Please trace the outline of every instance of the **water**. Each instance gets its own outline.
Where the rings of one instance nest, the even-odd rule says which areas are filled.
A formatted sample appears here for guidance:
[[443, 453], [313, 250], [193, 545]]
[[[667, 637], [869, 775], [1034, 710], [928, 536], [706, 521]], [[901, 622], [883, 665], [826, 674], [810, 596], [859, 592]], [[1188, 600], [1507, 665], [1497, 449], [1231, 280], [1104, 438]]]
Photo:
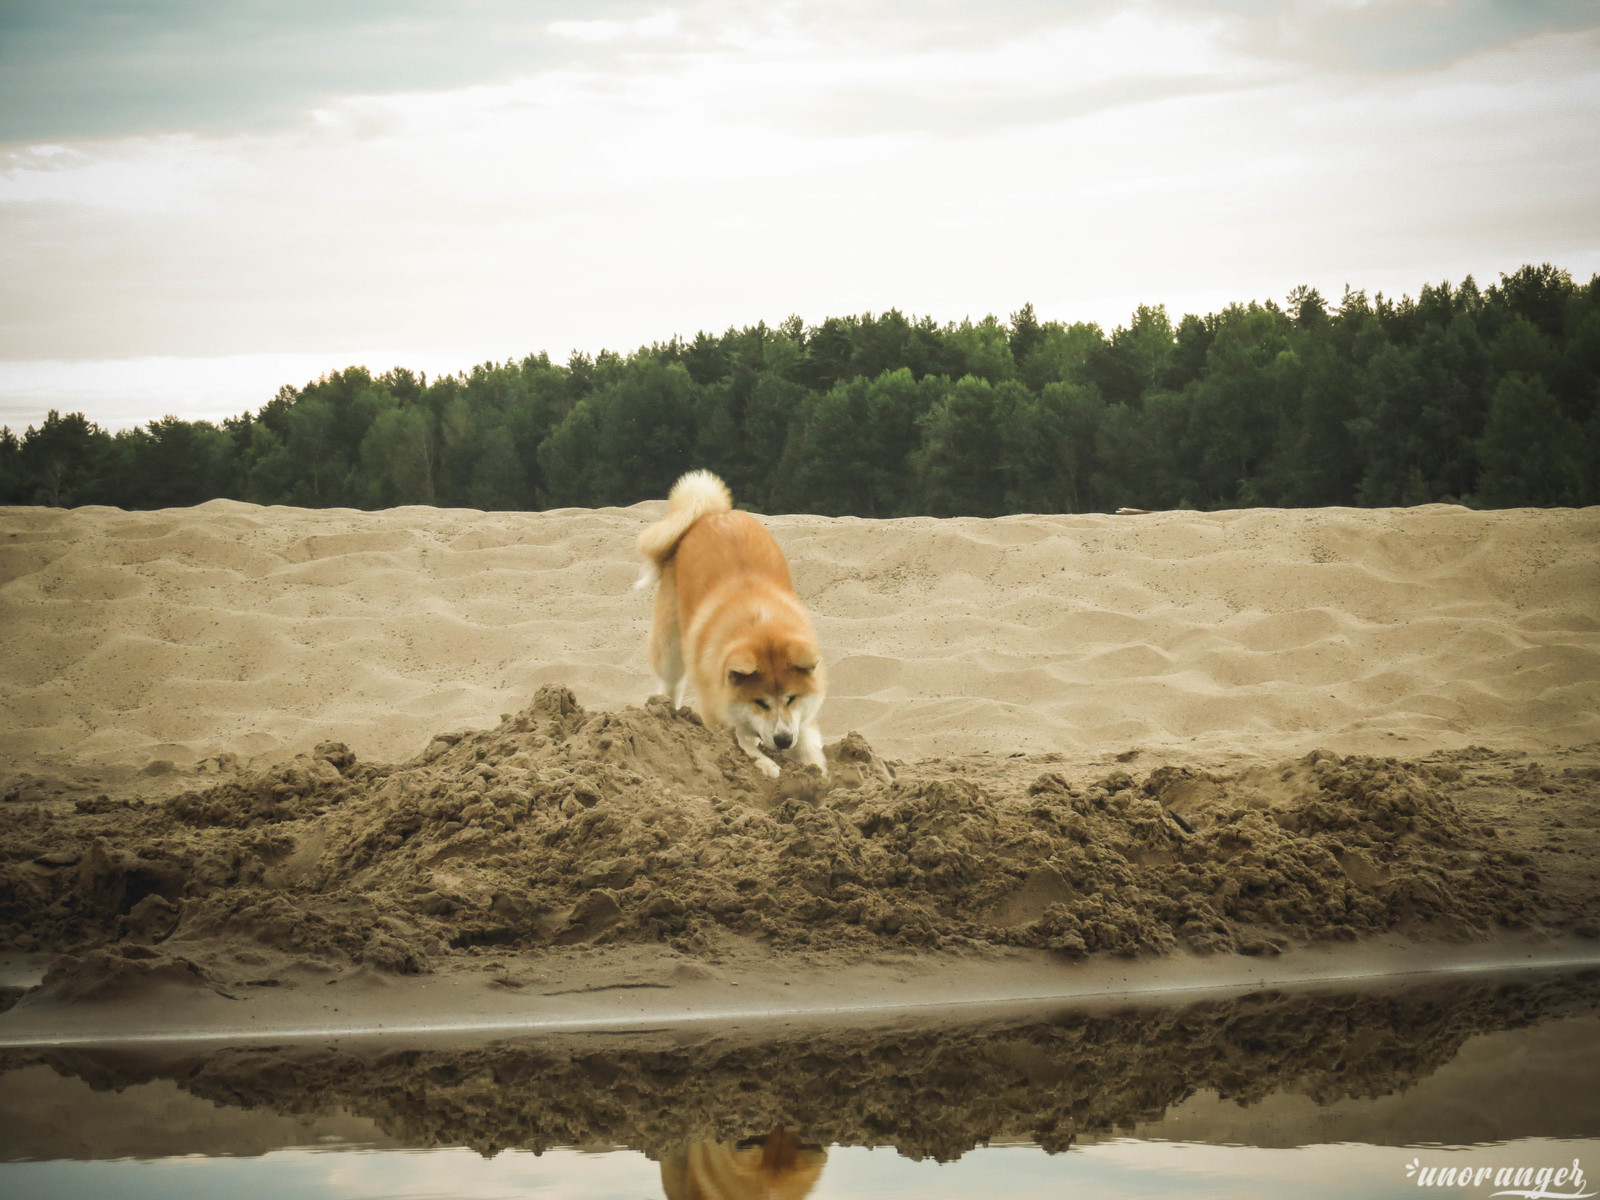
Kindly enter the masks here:
[[[1129, 1140], [1050, 1155], [1033, 1146], [978, 1149], [952, 1164], [913, 1162], [884, 1151], [847, 1146], [830, 1150], [820, 1178], [809, 1193], [773, 1191], [774, 1196], [805, 1195], [811, 1200], [882, 1200], [1003, 1196], [1008, 1200], [1056, 1200], [1064, 1196], [1229, 1198], [1257, 1196], [1311, 1198], [1392, 1197], [1426, 1192], [1490, 1196], [1492, 1182], [1476, 1189], [1420, 1189], [1406, 1177], [1406, 1165], [1419, 1155], [1438, 1163], [1569, 1165], [1575, 1155], [1588, 1164], [1600, 1143], [1536, 1141], [1447, 1152], [1344, 1145], [1275, 1150]], [[0, 1172], [8, 1196], [55, 1200], [100, 1196], [145, 1200], [211, 1200], [219, 1195], [248, 1200], [277, 1200], [288, 1197], [496, 1200], [547, 1196], [564, 1200], [636, 1200], [663, 1195], [661, 1169], [641, 1152], [509, 1151], [488, 1160], [461, 1149], [379, 1152], [284, 1150], [251, 1159], [161, 1159], [153, 1161], [19, 1164]]]
[[[666, 1197], [1133, 1197], [1494, 1195], [1499, 1169], [1583, 1167], [1584, 1183], [1546, 1186], [1557, 1194], [1600, 1193], [1600, 1043], [1600, 972], [1471, 978], [1337, 993], [1274, 992], [1173, 1006], [1080, 1007], [934, 1024], [905, 1021], [868, 1030], [806, 1026], [509, 1039], [486, 1045], [360, 1042], [202, 1049], [136, 1047], [8, 1052], [0, 1062], [0, 1197], [106, 1197]], [[1486, 1169], [1449, 1187], [1417, 1185], [1424, 1171]]]

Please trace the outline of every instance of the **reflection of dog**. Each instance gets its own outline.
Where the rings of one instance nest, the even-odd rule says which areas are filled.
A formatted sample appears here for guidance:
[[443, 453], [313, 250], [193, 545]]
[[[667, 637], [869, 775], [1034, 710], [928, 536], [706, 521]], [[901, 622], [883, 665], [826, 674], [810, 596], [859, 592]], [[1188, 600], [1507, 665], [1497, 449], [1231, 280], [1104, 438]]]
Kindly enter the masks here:
[[819, 1146], [803, 1145], [795, 1135], [780, 1128], [763, 1138], [754, 1138], [736, 1143], [699, 1142], [663, 1156], [661, 1163], [662, 1184], [667, 1200], [799, 1200], [809, 1194], [821, 1175], [827, 1152]]
[[671, 489], [668, 514], [642, 531], [637, 543], [646, 563], [637, 587], [659, 582], [650, 637], [651, 662], [674, 705], [681, 704], [686, 678], [695, 685], [701, 714], [708, 722], [731, 724], [739, 745], [771, 777], [780, 770], [768, 755], [790, 750], [798, 760], [826, 771], [816, 719], [825, 693], [824, 673], [811, 623], [795, 592], [787, 563], [775, 540], [752, 515], [732, 510], [730, 493], [721, 480], [705, 470], [685, 474]]

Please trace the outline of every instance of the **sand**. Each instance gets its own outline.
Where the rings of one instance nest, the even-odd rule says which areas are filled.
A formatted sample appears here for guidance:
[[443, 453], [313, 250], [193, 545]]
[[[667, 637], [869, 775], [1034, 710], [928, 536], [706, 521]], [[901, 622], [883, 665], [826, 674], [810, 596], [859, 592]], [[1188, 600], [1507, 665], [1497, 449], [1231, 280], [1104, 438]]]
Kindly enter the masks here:
[[225, 1049], [160, 1045], [100, 1052], [50, 1048], [0, 1053], [7, 1074], [0, 1114], [12, 1136], [0, 1159], [245, 1152], [338, 1139], [380, 1146], [468, 1146], [488, 1156], [504, 1149], [629, 1146], [669, 1163], [693, 1145], [725, 1144], [782, 1127], [824, 1144], [891, 1146], [909, 1157], [953, 1160], [980, 1144], [1028, 1140], [1053, 1150], [1113, 1136], [1286, 1146], [1354, 1141], [1383, 1145], [1590, 1136], [1600, 1113], [1592, 1088], [1551, 1095], [1550, 1078], [1591, 1079], [1600, 1059], [1597, 979], [1545, 973], [1376, 986], [1330, 993], [1293, 991], [1139, 1005], [1112, 1004], [856, 1029], [814, 1026], [773, 1032], [648, 1030], [631, 1035], [552, 1035], [471, 1045], [398, 1045], [373, 1039], [318, 1045], [267, 1042]]
[[[1053, 751], [1091, 757], [1140, 749], [1209, 762], [1240, 754], [1290, 756], [1314, 750], [1409, 755], [1476, 744], [1533, 752], [1600, 741], [1600, 509], [1479, 511], [1427, 505], [1407, 510], [1295, 510], [878, 521], [790, 516], [770, 518], [830, 659], [831, 695], [822, 720], [829, 740], [855, 729], [887, 758]], [[483, 726], [526, 705], [539, 684], [563, 684], [591, 710], [641, 703], [653, 689], [644, 648], [650, 600], [634, 591], [633, 537], [665, 506], [526, 514], [404, 508], [375, 513], [301, 510], [216, 501], [191, 509], [130, 514], [106, 508], [0, 510], [0, 758], [11, 771], [189, 766], [222, 753], [275, 760], [340, 739], [363, 761], [407, 759], [439, 729]]]
[[631, 590], [633, 537], [663, 506], [514, 515], [412, 508], [373, 514], [210, 503], [188, 511], [0, 509], [0, 715], [0, 942], [53, 964], [23, 1009], [189, 989], [299, 989], [351, 969], [422, 978], [497, 958], [667, 951], [697, 963], [784, 961], [822, 971], [889, 955], [1274, 955], [1331, 940], [1600, 936], [1600, 509], [1477, 513], [1456, 507], [946, 520], [769, 519], [816, 618], [832, 677], [822, 721], [833, 766], [827, 782], [801, 768], [766, 782], [722, 733], [655, 700], [644, 654], [650, 599]]

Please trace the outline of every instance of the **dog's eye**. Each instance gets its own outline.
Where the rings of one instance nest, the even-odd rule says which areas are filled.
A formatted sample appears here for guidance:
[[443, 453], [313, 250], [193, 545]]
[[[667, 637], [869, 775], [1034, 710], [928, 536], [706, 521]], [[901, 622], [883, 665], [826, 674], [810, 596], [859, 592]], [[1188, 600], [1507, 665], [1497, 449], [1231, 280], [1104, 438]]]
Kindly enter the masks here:
[[764, 699], [758, 699], [753, 702], [760, 708], [765, 711], [770, 709], [770, 703]]
[[795, 694], [790, 696], [786, 697], [785, 702], [786, 705], [792, 705], [796, 698]]

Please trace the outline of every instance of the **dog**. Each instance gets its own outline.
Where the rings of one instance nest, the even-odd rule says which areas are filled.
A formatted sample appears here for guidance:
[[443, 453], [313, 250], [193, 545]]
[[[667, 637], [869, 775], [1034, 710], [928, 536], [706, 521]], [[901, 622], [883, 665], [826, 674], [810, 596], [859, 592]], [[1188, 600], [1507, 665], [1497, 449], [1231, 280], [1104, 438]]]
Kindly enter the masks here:
[[733, 509], [731, 495], [722, 480], [708, 471], [692, 471], [681, 477], [669, 492], [669, 512], [639, 535], [638, 548], [646, 563], [636, 587], [657, 586], [649, 647], [652, 665], [675, 708], [682, 703], [686, 683], [693, 682], [703, 720], [731, 726], [737, 743], [769, 778], [781, 773], [772, 757], [785, 752], [827, 774], [817, 719], [825, 694], [825, 673], [810, 620], [795, 591], [786, 560], [775, 540], [753, 515]]
[[749, 1138], [739, 1142], [697, 1142], [665, 1153], [660, 1162], [662, 1184], [667, 1200], [804, 1200], [817, 1184], [827, 1159], [826, 1150], [816, 1145], [802, 1143], [797, 1135], [780, 1127], [764, 1137]]

